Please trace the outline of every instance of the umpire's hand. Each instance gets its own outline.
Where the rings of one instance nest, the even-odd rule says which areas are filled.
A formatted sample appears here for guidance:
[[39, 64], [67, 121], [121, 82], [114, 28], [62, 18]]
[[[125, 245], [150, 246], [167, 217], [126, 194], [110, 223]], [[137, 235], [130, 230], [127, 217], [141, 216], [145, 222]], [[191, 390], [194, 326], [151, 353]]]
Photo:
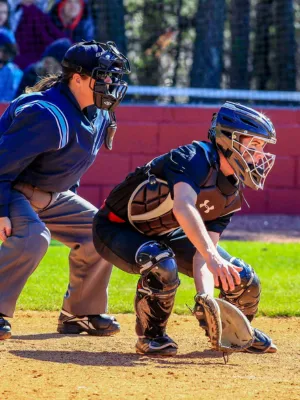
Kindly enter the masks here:
[[1, 241], [5, 241], [11, 234], [11, 232], [12, 228], [10, 219], [7, 217], [0, 217], [0, 239]]

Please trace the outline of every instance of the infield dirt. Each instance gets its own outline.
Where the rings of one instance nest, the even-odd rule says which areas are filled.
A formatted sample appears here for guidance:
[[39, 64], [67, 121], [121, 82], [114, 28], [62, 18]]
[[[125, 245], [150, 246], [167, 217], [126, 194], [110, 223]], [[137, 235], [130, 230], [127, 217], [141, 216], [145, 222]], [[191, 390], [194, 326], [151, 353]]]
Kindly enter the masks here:
[[286, 399], [293, 400], [300, 399], [300, 318], [257, 318], [252, 324], [270, 334], [279, 349], [276, 354], [255, 355], [240, 353], [231, 356], [226, 366], [221, 354], [209, 350], [209, 343], [192, 316], [171, 316], [168, 333], [179, 345], [178, 355], [173, 358], [147, 358], [134, 353], [135, 336], [133, 315], [117, 315], [122, 329], [118, 335], [109, 338], [84, 335], [67, 336], [55, 333], [58, 313], [48, 312], [18, 312], [13, 320], [13, 338], [0, 343], [1, 376], [0, 383], [0, 400], [31, 400], [35, 399], [62, 400], [94, 400], [98, 399], [119, 400], [131, 399], [142, 400], [170, 400], [185, 399], [189, 400], [208, 399], [228, 400], [237, 399]]

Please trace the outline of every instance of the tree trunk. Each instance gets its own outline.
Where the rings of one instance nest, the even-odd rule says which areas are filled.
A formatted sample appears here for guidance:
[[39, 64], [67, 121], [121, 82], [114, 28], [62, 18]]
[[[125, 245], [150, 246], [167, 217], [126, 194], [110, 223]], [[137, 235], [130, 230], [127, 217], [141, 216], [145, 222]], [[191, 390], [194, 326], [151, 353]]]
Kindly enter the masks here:
[[178, 28], [177, 42], [174, 50], [174, 62], [175, 64], [173, 76], [173, 86], [177, 86], [177, 78], [179, 67], [180, 52], [182, 43], [182, 39], [183, 29], [181, 23], [181, 13], [183, 2], [183, 0], [178, 0], [177, 9], [177, 30]]
[[249, 87], [248, 57], [249, 51], [250, 16], [250, 0], [231, 0], [230, 26], [231, 36], [231, 45], [230, 56], [231, 64], [229, 76], [230, 78], [230, 89], [248, 89]]
[[255, 80], [256, 84], [256, 89], [261, 90], [267, 89], [267, 85], [269, 80], [271, 76], [271, 72], [269, 64], [269, 56], [270, 46], [269, 29], [271, 24], [271, 20], [272, 4], [273, 0], [259, 0], [256, 7], [256, 13], [255, 36], [254, 44], [253, 67], [253, 76]]
[[140, 35], [141, 54], [140, 63], [138, 71], [138, 80], [140, 85], [154, 86], [158, 86], [160, 82], [160, 76], [159, 72], [160, 64], [160, 45], [159, 38], [164, 32], [164, 20], [163, 22], [164, 8], [163, 3], [156, 0], [145, 0], [143, 11], [143, 20]]
[[275, 43], [275, 86], [276, 90], [281, 90], [296, 91], [296, 62], [295, 58], [296, 52], [295, 29], [294, 20], [294, 13], [293, 0], [274, 0]]
[[125, 11], [124, 7], [123, 0], [112, 0], [106, 1], [92, 0], [91, 5], [92, 9], [92, 13], [95, 25], [95, 37], [99, 42], [114, 41], [118, 48], [122, 53], [126, 54], [127, 50], [127, 44], [125, 32], [125, 24], [124, 17]]
[[196, 14], [195, 21], [196, 35], [193, 53], [193, 63], [190, 76], [190, 83], [191, 87], [208, 88], [220, 88], [223, 66], [223, 37], [225, 14], [225, 0], [198, 0], [198, 8]]

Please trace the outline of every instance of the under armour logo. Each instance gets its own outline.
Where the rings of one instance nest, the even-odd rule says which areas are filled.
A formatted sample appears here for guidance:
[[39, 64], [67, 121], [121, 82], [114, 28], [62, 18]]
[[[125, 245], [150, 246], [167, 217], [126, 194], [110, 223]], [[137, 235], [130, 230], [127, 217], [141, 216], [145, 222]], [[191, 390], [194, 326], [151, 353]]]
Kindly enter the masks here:
[[208, 204], [209, 202], [209, 200], [205, 200], [204, 202], [200, 204], [200, 208], [204, 207], [207, 209], [203, 212], [205, 213], [209, 213], [212, 210], [214, 210], [214, 206], [212, 204], [211, 208]]

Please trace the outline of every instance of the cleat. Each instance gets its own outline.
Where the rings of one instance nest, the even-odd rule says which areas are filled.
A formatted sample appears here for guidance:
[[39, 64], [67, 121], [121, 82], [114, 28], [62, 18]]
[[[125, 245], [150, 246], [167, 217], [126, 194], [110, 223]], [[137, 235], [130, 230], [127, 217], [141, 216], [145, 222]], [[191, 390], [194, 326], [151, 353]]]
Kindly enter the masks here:
[[254, 353], [258, 354], [269, 353], [276, 353], [277, 351], [277, 346], [273, 343], [271, 338], [263, 332], [256, 328], [254, 328], [254, 336], [255, 336], [253, 344], [251, 346], [244, 350], [244, 352]]
[[120, 331], [120, 326], [116, 319], [105, 314], [82, 316], [75, 316], [71, 314], [64, 310], [62, 310], [58, 320], [57, 332], [61, 334], [79, 334], [85, 332], [89, 335], [98, 336], [112, 336]]
[[171, 338], [165, 335], [161, 337], [151, 338], [139, 338], [136, 344], [136, 353], [141, 354], [148, 356], [153, 356], [168, 357], [175, 356], [177, 353], [178, 346]]
[[3, 318], [4, 317], [0, 315], [0, 340], [5, 340], [10, 338], [11, 336], [11, 326], [9, 322]]

